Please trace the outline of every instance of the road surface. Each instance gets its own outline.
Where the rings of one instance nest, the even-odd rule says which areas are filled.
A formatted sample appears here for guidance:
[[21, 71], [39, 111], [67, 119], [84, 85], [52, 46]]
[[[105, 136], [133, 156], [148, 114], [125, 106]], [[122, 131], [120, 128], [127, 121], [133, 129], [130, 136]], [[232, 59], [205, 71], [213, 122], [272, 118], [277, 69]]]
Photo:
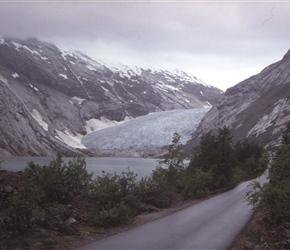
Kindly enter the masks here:
[[[227, 249], [248, 221], [252, 214], [252, 207], [247, 205], [244, 199], [246, 192], [252, 188], [249, 185], [250, 181], [241, 184], [232, 190], [209, 199], [180, 211], [174, 213], [170, 215], [146, 224], [101, 240], [92, 243], [77, 249], [169, 249], [190, 249], [194, 250]], [[258, 179], [263, 184], [267, 178], [267, 172]]]

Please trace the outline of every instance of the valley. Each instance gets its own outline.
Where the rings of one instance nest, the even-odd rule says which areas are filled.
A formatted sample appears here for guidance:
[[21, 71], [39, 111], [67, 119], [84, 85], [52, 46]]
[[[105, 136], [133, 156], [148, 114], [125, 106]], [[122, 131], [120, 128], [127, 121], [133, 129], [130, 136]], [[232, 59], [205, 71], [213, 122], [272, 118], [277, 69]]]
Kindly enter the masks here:
[[[33, 38], [25, 40], [13, 39], [2, 37], [0, 47], [0, 74], [1, 102], [0, 106], [1, 116], [1, 140], [0, 151], [2, 155], [43, 156], [53, 156], [57, 150], [67, 155], [84, 154], [90, 154], [89, 149], [80, 142], [84, 136], [98, 130], [156, 112], [175, 110], [193, 110], [192, 114], [194, 122], [191, 126], [193, 131], [201, 117], [198, 112], [195, 120], [195, 110], [208, 109], [217, 102], [223, 94], [221, 90], [209, 85], [192, 75], [180, 70], [171, 71], [126, 66], [121, 63], [104, 62], [98, 59], [93, 59], [81, 52], [63, 51], [52, 44]], [[167, 141], [171, 138], [172, 134], [167, 136]], [[185, 137], [189, 139], [187, 130]], [[166, 125], [170, 126], [170, 120]], [[148, 134], [153, 132], [148, 130]]]

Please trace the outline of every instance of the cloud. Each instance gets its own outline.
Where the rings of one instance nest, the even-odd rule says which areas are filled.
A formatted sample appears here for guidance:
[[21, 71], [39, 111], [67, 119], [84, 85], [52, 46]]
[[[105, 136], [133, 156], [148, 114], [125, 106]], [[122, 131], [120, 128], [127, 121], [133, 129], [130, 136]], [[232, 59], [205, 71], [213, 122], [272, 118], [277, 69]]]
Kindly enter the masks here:
[[[55, 42], [68, 47], [73, 47], [106, 57], [115, 58], [121, 61], [144, 64], [152, 63], [154, 66], [158, 66], [191, 68], [193, 73], [196, 69], [204, 68], [203, 72], [212, 72], [217, 82], [223, 82], [224, 74], [217, 74], [218, 70], [237, 71], [232, 67], [244, 67], [239, 70], [249, 72], [249, 68], [261, 69], [274, 61], [280, 59], [289, 48], [290, 34], [289, 30], [290, 16], [290, 3], [248, 3], [223, 2], [205, 3], [167, 2], [105, 3], [73, 3], [68, 1], [59, 3], [0, 3], [0, 33], [4, 35], [24, 38], [34, 36]], [[233, 74], [231, 78], [232, 85], [237, 83]], [[204, 80], [200, 75], [196, 76]]]

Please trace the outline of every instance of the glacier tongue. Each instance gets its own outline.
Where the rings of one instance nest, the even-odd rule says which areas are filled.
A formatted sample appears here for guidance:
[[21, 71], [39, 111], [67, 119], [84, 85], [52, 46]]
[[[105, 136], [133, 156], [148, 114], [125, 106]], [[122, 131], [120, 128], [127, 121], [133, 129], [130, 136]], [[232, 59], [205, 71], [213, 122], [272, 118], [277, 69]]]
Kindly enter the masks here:
[[210, 108], [203, 108], [201, 109], [177, 110], [158, 112], [139, 117], [122, 124], [96, 131], [83, 138], [82, 142], [87, 148], [102, 149], [133, 149], [153, 147], [161, 147], [170, 144], [173, 133], [178, 132], [181, 136], [181, 143], [184, 144], [190, 139], [192, 134], [196, 129], [201, 120], [209, 109]]

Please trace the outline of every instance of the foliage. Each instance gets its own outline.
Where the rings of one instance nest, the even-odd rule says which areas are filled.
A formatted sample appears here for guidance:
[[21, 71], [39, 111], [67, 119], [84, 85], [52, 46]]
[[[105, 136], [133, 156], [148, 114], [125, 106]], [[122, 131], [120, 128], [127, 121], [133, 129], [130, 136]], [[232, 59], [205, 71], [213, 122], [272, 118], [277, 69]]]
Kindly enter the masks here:
[[[175, 194], [175, 187], [173, 183], [170, 182], [171, 178], [168, 177], [170, 173], [168, 169], [165, 169], [159, 166], [152, 172], [152, 173], [150, 177], [145, 179], [142, 179], [140, 183], [144, 187], [143, 194], [141, 201], [145, 203], [151, 204], [157, 207], [162, 208], [167, 207], [172, 204]], [[175, 179], [174, 183], [177, 181]]]
[[[180, 174], [184, 169], [183, 156], [182, 151], [182, 147], [180, 141], [181, 136], [177, 133], [174, 133], [172, 139], [172, 143], [166, 147], [167, 152], [165, 153], [159, 161], [159, 168], [157, 168], [156, 172], [163, 174], [169, 186], [176, 187], [178, 183], [177, 182], [178, 178]], [[165, 170], [161, 171], [161, 168]], [[153, 178], [154, 180], [154, 175]]]
[[184, 188], [182, 192], [183, 196], [187, 198], [196, 199], [202, 198], [207, 196], [210, 192], [209, 187], [213, 180], [212, 174], [209, 172], [204, 172], [200, 169], [197, 168], [192, 171], [185, 174], [183, 178]]
[[206, 133], [201, 138], [199, 146], [195, 148], [192, 158], [188, 167], [189, 172], [195, 173], [197, 169], [211, 176], [210, 183], [209, 181], [207, 187], [210, 191], [225, 190], [230, 188], [240, 181], [256, 178], [258, 176], [267, 168], [268, 162], [268, 156], [261, 145], [256, 142], [246, 140], [241, 142], [239, 141], [235, 144], [232, 143], [232, 137], [229, 129], [225, 127], [223, 129], [219, 129], [217, 135], [212, 134], [212, 131]]
[[[264, 170], [268, 160], [263, 148], [257, 143], [245, 141], [233, 145], [230, 131], [226, 127], [219, 130], [216, 136], [211, 131], [203, 135], [199, 145], [194, 151], [189, 165], [185, 167], [179, 133], [174, 133], [171, 144], [166, 147], [166, 153], [161, 157], [159, 164], [149, 177], [142, 178], [138, 182], [136, 174], [128, 169], [120, 174], [112, 173], [106, 173], [93, 179], [92, 174], [87, 172], [85, 159], [77, 157], [65, 164], [60, 154], [48, 164], [43, 166], [30, 162], [24, 171], [22, 183], [17, 191], [11, 197], [8, 208], [5, 208], [5, 215], [9, 218], [6, 229], [21, 234], [28, 234], [34, 226], [41, 224], [54, 229], [56, 228], [62, 233], [78, 232], [66, 227], [65, 222], [71, 216], [66, 214], [65, 207], [72, 207], [76, 198], [83, 203], [82, 214], [84, 223], [98, 227], [110, 227], [127, 223], [136, 215], [143, 211], [144, 207], [151, 206], [162, 208], [167, 207], [173, 203], [177, 198], [194, 199], [202, 198], [211, 193], [226, 190], [239, 181], [258, 175]], [[289, 204], [285, 204], [286, 198], [290, 193], [289, 189], [279, 192], [285, 179], [290, 180], [287, 165], [290, 161], [290, 157], [286, 157], [290, 149], [281, 149], [279, 153], [284, 160], [277, 158], [275, 168], [271, 169], [272, 182], [277, 184], [271, 191], [265, 199], [272, 204], [274, 211], [285, 217], [289, 215], [283, 213], [285, 205], [289, 209]], [[249, 194], [249, 199], [254, 205], [261, 199], [263, 193], [267, 193], [265, 188], [257, 185], [256, 189], [257, 193]], [[275, 195], [279, 198], [272, 203], [270, 201]]]
[[200, 140], [200, 144], [194, 149], [192, 157], [188, 167], [189, 170], [200, 169], [204, 172], [208, 172], [214, 167], [217, 156], [216, 145], [216, 138], [212, 133], [212, 131], [210, 131], [204, 134], [203, 134]]
[[88, 197], [93, 207], [88, 220], [90, 225], [108, 227], [126, 223], [138, 212], [139, 206], [139, 200], [137, 183], [136, 179], [137, 175], [133, 172], [128, 170], [129, 171], [122, 172], [120, 176], [115, 173], [111, 174], [107, 173], [103, 173], [103, 176], [98, 176], [92, 183], [89, 190]]
[[181, 136], [177, 133], [174, 133], [172, 137], [172, 143], [166, 147], [166, 152], [161, 158], [158, 165], [149, 178], [143, 179], [141, 180], [140, 185], [142, 188], [143, 192], [141, 200], [143, 202], [148, 203], [161, 208], [169, 206], [173, 201], [181, 185], [181, 177], [185, 169], [183, 160], [182, 147], [180, 141]]
[[92, 180], [92, 174], [89, 174], [86, 169], [86, 164], [84, 158], [77, 157], [65, 164], [60, 154], [58, 154], [56, 158], [49, 163], [48, 165], [40, 166], [32, 162], [30, 162], [24, 171], [24, 176], [25, 174], [27, 180], [44, 193], [44, 198], [43, 203], [50, 203], [57, 202], [61, 204], [67, 204], [71, 202], [73, 196], [78, 195], [85, 193], [90, 184]]
[[72, 201], [72, 198], [77, 195], [84, 195], [88, 190], [91, 180], [92, 174], [87, 173], [86, 167], [84, 159], [77, 157], [65, 164], [62, 159], [60, 153], [58, 156], [46, 166], [40, 166], [32, 162], [29, 162], [23, 173], [23, 179], [18, 190], [14, 193], [9, 202], [9, 206], [4, 212], [9, 219], [5, 229], [14, 231], [20, 234], [28, 234], [30, 231], [32, 223], [45, 219], [48, 221], [54, 220], [59, 214], [51, 216], [50, 208], [53, 203], [63, 204], [67, 204]]
[[92, 226], [103, 227], [110, 227], [128, 223], [132, 217], [131, 210], [128, 205], [120, 204], [117, 205], [107, 209], [100, 210], [96, 208], [93, 209], [88, 219], [88, 224]]
[[5, 211], [9, 219], [6, 228], [13, 231], [17, 232], [21, 235], [27, 235], [30, 231], [33, 218], [34, 219], [40, 214], [42, 209], [40, 205], [41, 201], [43, 197], [43, 193], [41, 191], [34, 187], [32, 183], [31, 183], [25, 178], [18, 191], [11, 199], [9, 208]]
[[237, 177], [241, 180], [246, 180], [255, 178], [262, 174], [266, 169], [268, 165], [269, 159], [269, 155], [264, 150], [262, 146], [258, 143], [254, 141], [251, 141], [245, 140], [242, 142], [237, 142], [234, 147], [236, 160], [237, 162], [237, 166], [239, 173], [239, 177]]
[[233, 170], [235, 166], [235, 161], [234, 150], [232, 144], [232, 137], [229, 130], [225, 126], [223, 129], [219, 129], [218, 136], [213, 135], [211, 131], [202, 136], [200, 145], [194, 150], [193, 157], [189, 165], [189, 171], [194, 172], [198, 169], [205, 173], [209, 173], [212, 177], [211, 182], [208, 183], [208, 187], [210, 191], [227, 188], [232, 185], [233, 175]]
[[269, 182], [263, 186], [254, 183], [254, 190], [248, 193], [246, 197], [248, 203], [253, 205], [257, 207], [259, 205], [263, 209], [268, 211], [268, 220], [271, 225], [278, 225], [285, 221], [290, 221], [290, 185], [289, 187], [290, 179], [290, 145], [287, 136], [290, 127], [289, 123], [284, 133], [283, 139], [283, 144], [278, 150], [276, 156], [273, 160], [272, 164], [269, 170]]

